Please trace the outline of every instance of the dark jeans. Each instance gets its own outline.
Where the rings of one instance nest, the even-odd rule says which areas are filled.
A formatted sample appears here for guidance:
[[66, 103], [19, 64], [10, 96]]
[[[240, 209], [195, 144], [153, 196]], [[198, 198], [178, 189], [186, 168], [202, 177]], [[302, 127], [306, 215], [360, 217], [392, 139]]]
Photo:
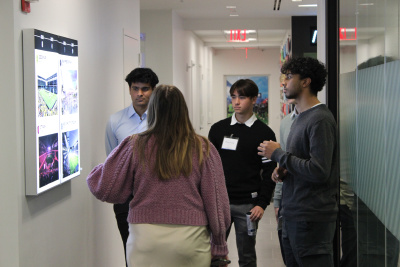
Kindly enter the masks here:
[[[125, 203], [121, 204], [114, 204], [113, 208], [114, 210], [115, 215], [118, 227], [122, 240], [124, 248], [124, 253], [125, 263], [126, 261], [126, 245], [129, 234], [129, 224], [127, 220], [129, 209], [129, 202], [133, 199], [132, 195]], [[127, 267], [127, 262], [126, 265]]]
[[286, 265], [286, 261], [285, 257], [284, 250], [282, 242], [282, 224], [283, 219], [281, 215], [280, 216], [281, 209], [281, 205], [279, 205], [278, 214], [278, 238], [280, 246], [281, 253], [284, 264]]
[[256, 236], [248, 236], [247, 226], [246, 213], [250, 211], [254, 206], [253, 204], [232, 205], [231, 203], [230, 207], [231, 213], [231, 225], [227, 231], [226, 236], [227, 239], [233, 222], [235, 228], [236, 238], [236, 242], [239, 260], [239, 267], [256, 267], [257, 265], [256, 248], [255, 250], [256, 240]]
[[332, 243], [335, 231], [336, 222], [324, 222], [288, 221], [284, 219], [283, 222], [282, 235], [282, 239], [286, 261], [286, 265], [289, 267], [333, 267], [333, 243]]
[[286, 261], [284, 251], [282, 240], [282, 230], [278, 230], [278, 236], [280, 247], [282, 258], [285, 265], [286, 265]]

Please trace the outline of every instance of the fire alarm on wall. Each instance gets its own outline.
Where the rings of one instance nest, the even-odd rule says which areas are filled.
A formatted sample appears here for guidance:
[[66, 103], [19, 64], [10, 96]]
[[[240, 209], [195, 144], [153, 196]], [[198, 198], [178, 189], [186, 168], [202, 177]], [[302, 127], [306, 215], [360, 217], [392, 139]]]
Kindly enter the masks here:
[[30, 8], [30, 3], [29, 1], [21, 0], [21, 7], [22, 11], [26, 13], [30, 13], [31, 9]]
[[31, 9], [30, 8], [30, 3], [33, 2], [37, 2], [40, 0], [21, 0], [21, 8], [23, 12], [30, 13]]

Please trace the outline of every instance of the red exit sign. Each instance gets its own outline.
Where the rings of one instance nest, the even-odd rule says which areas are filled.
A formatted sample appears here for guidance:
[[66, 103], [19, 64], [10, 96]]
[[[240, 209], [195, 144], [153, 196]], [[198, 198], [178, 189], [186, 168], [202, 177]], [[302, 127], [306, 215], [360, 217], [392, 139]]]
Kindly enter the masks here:
[[230, 32], [230, 38], [229, 42], [248, 42], [246, 35], [247, 31], [248, 30], [237, 29], [231, 29]]
[[342, 40], [356, 40], [357, 38], [357, 28], [339, 28], [339, 39]]

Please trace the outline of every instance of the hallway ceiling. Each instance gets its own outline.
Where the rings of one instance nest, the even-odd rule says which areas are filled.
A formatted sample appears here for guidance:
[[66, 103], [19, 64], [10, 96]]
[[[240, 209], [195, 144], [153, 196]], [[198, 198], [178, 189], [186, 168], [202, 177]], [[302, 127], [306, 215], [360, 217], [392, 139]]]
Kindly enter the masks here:
[[[291, 16], [313, 16], [317, 15], [318, 7], [299, 7], [299, 5], [305, 5], [316, 4], [322, 0], [300, 0], [295, 1], [291, 0], [140, 0], [140, 4], [141, 10], [167, 10], [175, 12], [178, 16], [182, 18], [185, 30], [190, 30], [195, 34], [204, 42], [206, 46], [216, 49], [241, 49], [246, 48], [265, 49], [269, 47], [280, 47], [284, 39], [287, 32], [291, 27]], [[358, 5], [351, 1], [340, 0], [341, 27], [355, 27], [355, 14], [360, 14], [358, 24], [364, 26], [357, 29], [357, 40], [368, 39], [380, 35], [384, 31], [384, 27], [371, 28], [368, 21], [373, 17], [380, 17], [373, 15], [378, 15], [385, 11], [384, 5], [373, 5], [374, 0], [364, 1]], [[247, 34], [247, 38], [255, 38], [257, 41], [241, 42], [230, 42], [231, 37], [230, 32], [231, 29], [254, 30], [257, 32]], [[341, 42], [341, 45], [355, 45], [355, 41]], [[280, 1], [280, 9], [277, 9]], [[226, 7], [234, 6], [230, 8]]]
[[[229, 18], [230, 13], [237, 13], [241, 19], [258, 19], [276, 17], [304, 16], [311, 15], [316, 15], [317, 9], [316, 7], [305, 7], [307, 8], [298, 7], [299, 4], [303, 5], [310, 4], [316, 4], [318, 0], [305, 0], [299, 1], [285, 0], [281, 0], [280, 10], [273, 10], [275, 1], [277, 7], [279, 3], [279, 0], [201, 0], [140, 0], [141, 9], [156, 10], [173, 10], [184, 19], [225, 19]], [[229, 6], [236, 6], [236, 11], [230, 12], [226, 7]]]
[[[286, 34], [290, 27], [290, 20], [291, 16], [312, 16], [317, 15], [317, 7], [300, 7], [297, 5], [316, 4], [318, 0], [305, 0], [293, 2], [292, 0], [281, 0], [279, 11], [277, 10], [280, 0], [172, 0], [140, 0], [141, 10], [171, 10], [175, 12], [183, 19], [185, 29], [193, 32], [208, 46], [217, 49], [240, 49], [245, 47], [263, 49], [270, 47], [280, 47]], [[256, 32], [247, 34], [247, 38], [255, 38], [255, 41], [244, 42], [230, 42], [230, 29], [240, 29], [255, 30]], [[275, 10], [273, 8], [276, 1]], [[226, 7], [234, 6], [230, 8]]]

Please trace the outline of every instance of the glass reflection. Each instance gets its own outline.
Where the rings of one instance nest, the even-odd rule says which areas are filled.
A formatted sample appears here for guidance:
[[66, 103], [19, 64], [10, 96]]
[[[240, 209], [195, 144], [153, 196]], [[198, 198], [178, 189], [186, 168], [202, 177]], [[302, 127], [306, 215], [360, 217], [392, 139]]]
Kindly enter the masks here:
[[[398, 102], [400, 98], [399, 24], [399, 0], [370, 1], [340, 0], [340, 82], [339, 95], [340, 163], [340, 176], [351, 188], [349, 192], [353, 191], [355, 200], [351, 206], [341, 203], [340, 214], [342, 237], [342, 258], [339, 266], [349, 266], [394, 267], [399, 266], [400, 210], [400, 200], [397, 196], [400, 191], [400, 164], [398, 164], [400, 141], [398, 134], [400, 130], [400, 122], [398, 112]], [[353, 224], [346, 219], [353, 217]], [[353, 244], [350, 239], [357, 239]], [[351, 257], [354, 253], [357, 257]]]

